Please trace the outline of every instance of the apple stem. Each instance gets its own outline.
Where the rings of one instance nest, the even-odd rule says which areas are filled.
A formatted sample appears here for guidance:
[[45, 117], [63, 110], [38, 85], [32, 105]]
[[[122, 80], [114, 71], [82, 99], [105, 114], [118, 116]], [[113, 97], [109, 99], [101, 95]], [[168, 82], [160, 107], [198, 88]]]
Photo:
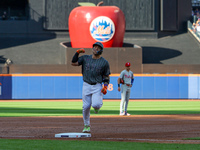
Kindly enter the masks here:
[[105, 2], [102, 1], [98, 3], [97, 6], [99, 6], [103, 4]]

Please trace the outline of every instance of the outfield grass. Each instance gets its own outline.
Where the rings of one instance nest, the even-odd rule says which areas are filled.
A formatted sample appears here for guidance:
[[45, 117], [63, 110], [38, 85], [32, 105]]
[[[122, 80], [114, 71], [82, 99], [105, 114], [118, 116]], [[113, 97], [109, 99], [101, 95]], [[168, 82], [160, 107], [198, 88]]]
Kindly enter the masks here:
[[[4, 102], [0, 102], [0, 117], [13, 117], [34, 116], [82, 116], [82, 101], [28, 101], [2, 101]], [[187, 100], [189, 101], [131, 101], [129, 102], [128, 111], [130, 114], [137, 115], [159, 115], [182, 114], [200, 114], [200, 102], [198, 101], [191, 101]], [[104, 100], [103, 105], [101, 109], [99, 114], [94, 114], [93, 110], [91, 108], [91, 115], [118, 115], [119, 113], [119, 109], [120, 101], [108, 101]]]
[[[173, 149], [182, 150], [196, 150], [200, 148], [200, 144], [173, 144], [151, 143], [122, 142], [89, 141], [71, 140], [33, 140], [11, 139], [0, 139], [0, 150], [60, 150], [67, 149], [78, 150], [82, 149], [93, 150], [119, 150], [123, 149], [128, 150], [175, 150]], [[35, 116], [82, 116], [82, 101], [19, 101], [0, 101], [0, 117], [12, 117]], [[200, 101], [179, 101], [130, 101], [128, 109], [130, 114], [137, 115], [158, 115], [181, 114], [200, 114]], [[99, 114], [94, 114], [93, 110], [91, 110], [91, 115], [119, 115], [119, 109], [120, 101], [107, 101], [105, 100], [102, 108]], [[199, 138], [195, 136], [195, 140], [199, 140]]]

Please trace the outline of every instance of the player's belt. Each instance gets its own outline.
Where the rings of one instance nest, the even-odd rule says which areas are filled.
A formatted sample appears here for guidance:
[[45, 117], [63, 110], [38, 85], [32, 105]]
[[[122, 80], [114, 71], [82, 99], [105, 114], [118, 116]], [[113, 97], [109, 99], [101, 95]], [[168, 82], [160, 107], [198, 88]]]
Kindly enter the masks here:
[[131, 84], [126, 84], [127, 86], [131, 86]]
[[96, 85], [98, 83], [87, 83], [91, 85]]

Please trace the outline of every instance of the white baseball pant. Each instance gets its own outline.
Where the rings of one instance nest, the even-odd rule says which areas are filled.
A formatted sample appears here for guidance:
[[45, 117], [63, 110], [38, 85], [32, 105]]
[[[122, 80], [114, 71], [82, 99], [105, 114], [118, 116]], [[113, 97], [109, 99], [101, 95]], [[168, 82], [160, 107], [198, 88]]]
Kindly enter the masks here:
[[122, 84], [121, 89], [121, 98], [120, 109], [120, 113], [124, 112], [125, 110], [127, 113], [128, 101], [129, 103], [130, 93], [131, 87], [127, 86], [126, 84]]
[[84, 125], [88, 125], [89, 127], [90, 123], [90, 110], [91, 106], [96, 109], [100, 109], [102, 107], [103, 103], [103, 94], [101, 93], [102, 85], [99, 83], [98, 83], [95, 85], [91, 85], [85, 82], [83, 82], [82, 96], [83, 104], [83, 109], [82, 114], [83, 112], [83, 117]]

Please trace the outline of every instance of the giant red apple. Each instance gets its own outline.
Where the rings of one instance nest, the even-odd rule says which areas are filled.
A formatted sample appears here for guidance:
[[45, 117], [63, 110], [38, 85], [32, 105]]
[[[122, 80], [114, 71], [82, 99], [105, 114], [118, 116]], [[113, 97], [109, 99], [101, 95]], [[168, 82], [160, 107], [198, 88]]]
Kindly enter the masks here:
[[70, 14], [69, 17], [68, 24], [69, 22], [69, 32], [70, 36], [71, 44], [73, 48], [91, 48], [94, 43], [98, 41], [103, 43], [104, 47], [122, 47], [123, 43], [124, 36], [125, 30], [125, 18], [123, 13], [118, 7], [114, 6], [102, 6], [96, 5], [98, 6], [80, 6], [73, 9]]

